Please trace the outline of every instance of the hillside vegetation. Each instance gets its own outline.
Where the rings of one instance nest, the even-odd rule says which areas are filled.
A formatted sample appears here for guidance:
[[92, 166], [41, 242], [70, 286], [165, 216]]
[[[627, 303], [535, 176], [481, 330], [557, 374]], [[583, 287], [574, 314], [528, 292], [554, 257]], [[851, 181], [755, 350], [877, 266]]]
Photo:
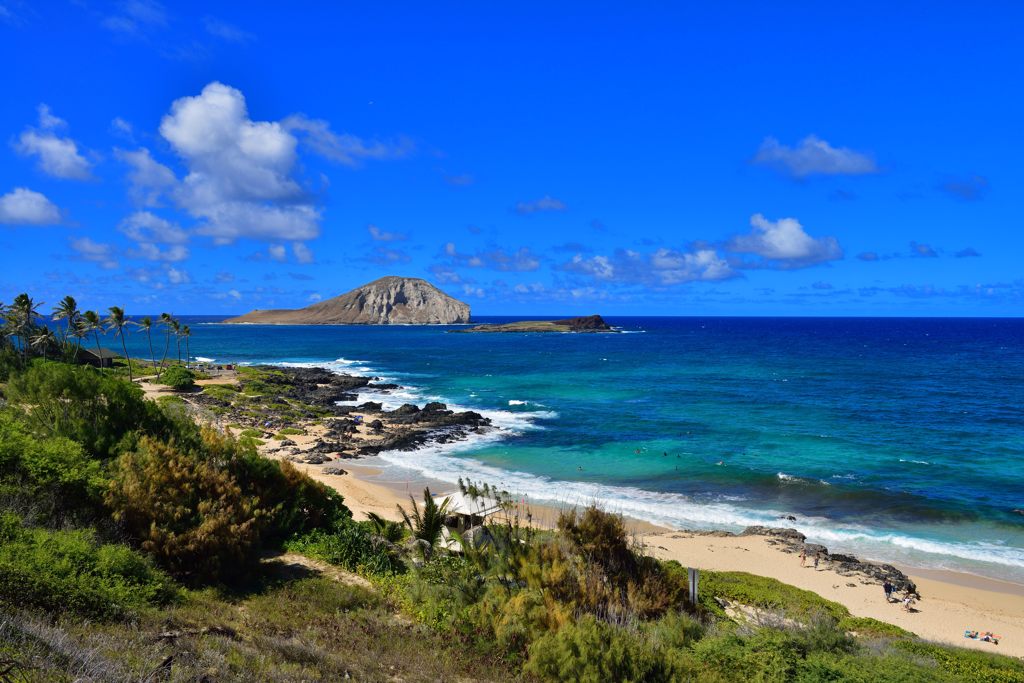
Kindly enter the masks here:
[[[680, 681], [1024, 681], [1024, 665], [1015, 660], [929, 644], [887, 624], [853, 617], [840, 605], [775, 581], [741, 573], [702, 573], [704, 591], [697, 605], [688, 600], [685, 568], [643, 555], [619, 518], [594, 507], [563, 513], [555, 530], [537, 530], [522, 522], [508, 494], [467, 482], [464, 493], [501, 499], [506, 515], [461, 539], [465, 552], [456, 555], [441, 547], [445, 511], [428, 495], [407, 507], [404, 525], [379, 518], [355, 521], [340, 495], [290, 466], [258, 456], [252, 444], [195, 423], [176, 402], [153, 403], [117, 369], [100, 369], [37, 357], [6, 342], [0, 349], [3, 403], [0, 407], [0, 681], [246, 681], [375, 680]], [[759, 624], [732, 621], [722, 608], [723, 601], [744, 605], [764, 615]]]

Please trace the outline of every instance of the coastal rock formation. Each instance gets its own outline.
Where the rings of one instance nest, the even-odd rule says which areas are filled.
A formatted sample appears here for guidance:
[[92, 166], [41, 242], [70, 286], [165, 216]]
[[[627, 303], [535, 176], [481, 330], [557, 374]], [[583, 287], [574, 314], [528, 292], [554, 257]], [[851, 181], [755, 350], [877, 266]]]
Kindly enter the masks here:
[[229, 323], [316, 325], [362, 324], [373, 325], [404, 324], [457, 324], [468, 323], [470, 319], [470, 306], [446, 294], [422, 279], [388, 276], [359, 287], [345, 294], [299, 309], [257, 310], [223, 321]]
[[825, 546], [806, 542], [806, 537], [795, 529], [758, 526], [750, 526], [738, 535], [743, 536], [766, 536], [770, 544], [780, 546], [783, 551], [789, 553], [798, 553], [804, 549], [810, 558], [817, 554], [841, 576], [865, 576], [880, 584], [888, 581], [894, 585], [896, 590], [917, 593], [917, 587], [909, 577], [894, 566], [887, 564], [879, 564], [860, 560], [855, 556], [829, 552]]
[[477, 332], [496, 333], [519, 332], [586, 332], [590, 333], [601, 332], [616, 332], [613, 328], [605, 322], [600, 315], [587, 316], [547, 321], [519, 321], [502, 324], [482, 324], [457, 332]]

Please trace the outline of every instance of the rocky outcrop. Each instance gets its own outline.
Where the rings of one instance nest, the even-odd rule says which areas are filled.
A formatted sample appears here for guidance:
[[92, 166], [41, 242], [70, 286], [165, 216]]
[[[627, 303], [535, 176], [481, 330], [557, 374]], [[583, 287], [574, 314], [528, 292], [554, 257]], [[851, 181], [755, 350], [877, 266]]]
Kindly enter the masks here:
[[907, 575], [892, 565], [863, 561], [852, 555], [833, 553], [829, 553], [825, 546], [806, 542], [806, 537], [795, 529], [758, 526], [750, 526], [738, 535], [743, 536], [764, 536], [768, 538], [768, 543], [776, 546], [788, 553], [797, 553], [804, 551], [812, 558], [816, 555], [841, 576], [861, 576], [879, 584], [889, 581], [898, 591], [907, 591], [917, 594], [917, 587]]
[[616, 332], [613, 328], [605, 322], [600, 315], [587, 316], [555, 320], [530, 320], [499, 324], [484, 324], [471, 327], [457, 332], [485, 333], [536, 332], [559, 332], [563, 333], [576, 332], [585, 332], [589, 333], [602, 332]]
[[299, 309], [256, 310], [223, 322], [230, 323], [320, 325], [363, 324], [370, 325], [413, 324], [456, 324], [469, 323], [471, 310], [468, 305], [451, 297], [422, 279], [388, 276], [357, 288], [345, 294]]

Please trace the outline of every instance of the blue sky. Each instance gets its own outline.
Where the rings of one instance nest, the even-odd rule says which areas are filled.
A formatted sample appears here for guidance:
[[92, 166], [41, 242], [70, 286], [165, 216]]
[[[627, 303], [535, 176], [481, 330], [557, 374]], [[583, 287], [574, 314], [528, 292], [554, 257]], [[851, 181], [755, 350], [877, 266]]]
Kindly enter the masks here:
[[187, 3], [0, 0], [0, 59], [5, 64], [0, 127], [0, 298], [26, 290], [50, 304], [70, 292], [86, 307], [124, 306], [130, 313], [232, 313], [258, 308], [302, 306], [387, 274], [425, 277], [483, 314], [754, 315], [1020, 315], [1024, 307], [1024, 235], [1020, 223], [1022, 168], [1021, 10], [1016, 3], [884, 3], [825, 8], [822, 3], [330, 3]]

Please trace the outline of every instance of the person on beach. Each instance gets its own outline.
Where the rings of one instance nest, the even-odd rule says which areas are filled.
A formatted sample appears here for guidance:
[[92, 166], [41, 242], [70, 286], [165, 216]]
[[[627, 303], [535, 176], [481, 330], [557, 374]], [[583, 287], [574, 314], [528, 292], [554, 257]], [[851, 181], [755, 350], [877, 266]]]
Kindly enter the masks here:
[[908, 591], [903, 601], [903, 607], [904, 611], [911, 612], [915, 611], [914, 607], [915, 599], [914, 595]]
[[892, 584], [887, 580], [883, 583], [883, 588], [887, 602], [890, 603], [892, 602], [892, 595], [894, 588]]
[[986, 642], [990, 642], [998, 646], [1000, 637], [995, 635], [990, 632], [986, 632], [981, 636], [980, 640]]
[[815, 553], [814, 559], [814, 563], [813, 564], [815, 569], [817, 570], [819, 566], [820, 557], [820, 553]]
[[806, 565], [806, 561], [807, 555], [806, 548], [802, 549], [800, 555], [801, 567], [805, 567]]

